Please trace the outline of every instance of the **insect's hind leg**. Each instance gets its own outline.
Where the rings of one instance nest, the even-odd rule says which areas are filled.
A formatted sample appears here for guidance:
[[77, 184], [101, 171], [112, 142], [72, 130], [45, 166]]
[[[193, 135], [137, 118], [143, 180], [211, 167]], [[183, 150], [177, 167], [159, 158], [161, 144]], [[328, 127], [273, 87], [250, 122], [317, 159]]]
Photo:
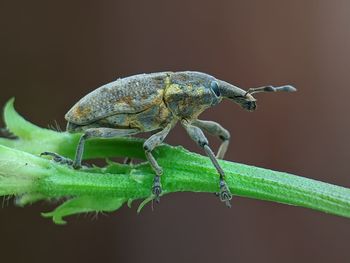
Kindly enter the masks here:
[[42, 156], [51, 156], [55, 162], [57, 162], [61, 164], [66, 164], [71, 165], [73, 164], [73, 160], [70, 159], [62, 156], [56, 153], [52, 152], [43, 152], [39, 155]]
[[53, 156], [55, 161], [58, 161], [59, 163], [71, 165], [73, 166], [73, 168], [77, 169], [81, 168], [81, 164], [82, 158], [84, 151], [85, 141], [91, 138], [106, 138], [121, 137], [135, 134], [139, 133], [139, 130], [135, 129], [123, 129], [101, 128], [90, 128], [92, 129], [87, 129], [83, 135], [81, 136], [77, 147], [75, 156], [74, 161], [71, 160], [67, 158], [61, 156], [55, 153], [47, 152], [42, 153], [41, 155], [46, 155]]
[[155, 173], [156, 174], [154, 178], [152, 189], [152, 193], [155, 197], [157, 202], [159, 202], [159, 196], [160, 196], [162, 192], [161, 179], [160, 179], [163, 172], [161, 168], [152, 154], [152, 150], [163, 142], [166, 136], [167, 136], [171, 129], [174, 125], [174, 123], [169, 123], [164, 129], [159, 132], [154, 134], [144, 142], [143, 147], [144, 148], [146, 157]]
[[135, 134], [139, 132], [139, 130], [135, 129], [123, 129], [101, 128], [92, 128], [87, 130], [86, 130], [84, 134], [81, 137], [77, 146], [75, 158], [73, 164], [73, 168], [77, 169], [81, 168], [81, 163], [84, 150], [85, 141], [88, 139], [93, 138], [105, 138], [122, 137]]

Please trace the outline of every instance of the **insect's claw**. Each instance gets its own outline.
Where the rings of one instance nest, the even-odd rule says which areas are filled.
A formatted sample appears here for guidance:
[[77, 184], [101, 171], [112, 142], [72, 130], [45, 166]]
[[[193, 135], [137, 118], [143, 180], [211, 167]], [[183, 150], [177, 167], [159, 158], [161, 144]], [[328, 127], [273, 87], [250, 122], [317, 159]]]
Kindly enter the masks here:
[[51, 156], [55, 154], [56, 153], [48, 152], [42, 152], [41, 154], [40, 152], [40, 156], [42, 156], [51, 155]]
[[73, 161], [71, 159], [67, 158], [64, 157], [56, 153], [52, 152], [43, 152], [39, 155], [42, 156], [49, 156], [53, 157], [53, 160], [58, 163], [63, 164], [73, 165]]
[[154, 179], [152, 189], [152, 193], [155, 197], [156, 202], [159, 203], [160, 201], [160, 196], [162, 192], [162, 189], [160, 181], [160, 175], [159, 177], [158, 175], [154, 177]]
[[161, 197], [157, 196], [155, 198], [156, 203], [159, 204], [160, 202], [160, 198]]
[[231, 204], [230, 201], [232, 198], [232, 194], [230, 192], [229, 188], [228, 188], [224, 179], [220, 179], [220, 190], [219, 197], [222, 202], [225, 202], [225, 205], [230, 208], [231, 208]]
[[53, 152], [43, 152], [39, 155], [42, 156], [49, 156], [53, 157], [53, 160], [57, 162], [61, 162], [63, 158], [63, 157]]
[[161, 186], [154, 185], [152, 188], [152, 193], [157, 197], [159, 197], [162, 191]]
[[0, 137], [3, 137], [9, 139], [14, 139], [19, 138], [14, 134], [7, 128], [0, 128]]
[[153, 187], [152, 189], [152, 193], [156, 202], [156, 203], [160, 203], [160, 199], [161, 189], [160, 187]]
[[226, 207], [231, 208], [231, 202], [228, 200], [226, 201], [225, 202]]

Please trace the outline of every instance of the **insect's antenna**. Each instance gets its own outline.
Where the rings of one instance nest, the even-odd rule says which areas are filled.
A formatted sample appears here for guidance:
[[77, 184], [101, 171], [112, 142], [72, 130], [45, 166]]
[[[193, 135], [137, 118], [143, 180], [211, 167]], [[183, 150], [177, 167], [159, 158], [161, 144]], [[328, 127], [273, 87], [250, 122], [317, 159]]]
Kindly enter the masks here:
[[282, 86], [275, 87], [271, 86], [266, 86], [255, 88], [251, 88], [246, 92], [245, 97], [248, 93], [249, 94], [253, 95], [252, 94], [264, 92], [275, 92], [279, 91], [290, 92], [295, 92], [296, 90], [297, 89], [290, 85], [286, 85]]

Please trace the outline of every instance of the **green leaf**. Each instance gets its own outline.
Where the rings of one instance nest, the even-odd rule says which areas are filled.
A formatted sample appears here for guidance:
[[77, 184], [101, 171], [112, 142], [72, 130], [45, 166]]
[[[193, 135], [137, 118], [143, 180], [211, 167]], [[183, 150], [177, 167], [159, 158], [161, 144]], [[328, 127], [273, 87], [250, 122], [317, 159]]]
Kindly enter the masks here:
[[54, 223], [59, 224], [66, 224], [66, 221], [63, 220], [63, 216], [64, 217], [75, 214], [91, 212], [112, 212], [118, 209], [126, 202], [126, 198], [104, 197], [98, 197], [98, 198], [91, 196], [80, 196], [82, 197], [77, 197], [69, 200], [65, 202], [51, 212], [43, 213], [41, 214], [45, 217], [52, 217]]
[[15, 111], [14, 107], [14, 103], [15, 99], [11, 98], [6, 104], [4, 108], [4, 120], [8, 129], [14, 134], [24, 140], [28, 140], [40, 138], [42, 135], [44, 139], [51, 136], [57, 136], [57, 132], [47, 129], [41, 128], [31, 123], [26, 120]]

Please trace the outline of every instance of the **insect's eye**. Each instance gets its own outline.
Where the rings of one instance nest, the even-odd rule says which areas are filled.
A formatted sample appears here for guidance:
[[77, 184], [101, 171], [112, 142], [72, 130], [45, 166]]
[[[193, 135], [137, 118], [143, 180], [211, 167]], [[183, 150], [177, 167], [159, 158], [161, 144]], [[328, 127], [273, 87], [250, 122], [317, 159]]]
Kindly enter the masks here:
[[218, 84], [216, 81], [212, 81], [210, 85], [210, 87], [214, 92], [217, 97], [219, 97], [221, 95], [220, 92]]

